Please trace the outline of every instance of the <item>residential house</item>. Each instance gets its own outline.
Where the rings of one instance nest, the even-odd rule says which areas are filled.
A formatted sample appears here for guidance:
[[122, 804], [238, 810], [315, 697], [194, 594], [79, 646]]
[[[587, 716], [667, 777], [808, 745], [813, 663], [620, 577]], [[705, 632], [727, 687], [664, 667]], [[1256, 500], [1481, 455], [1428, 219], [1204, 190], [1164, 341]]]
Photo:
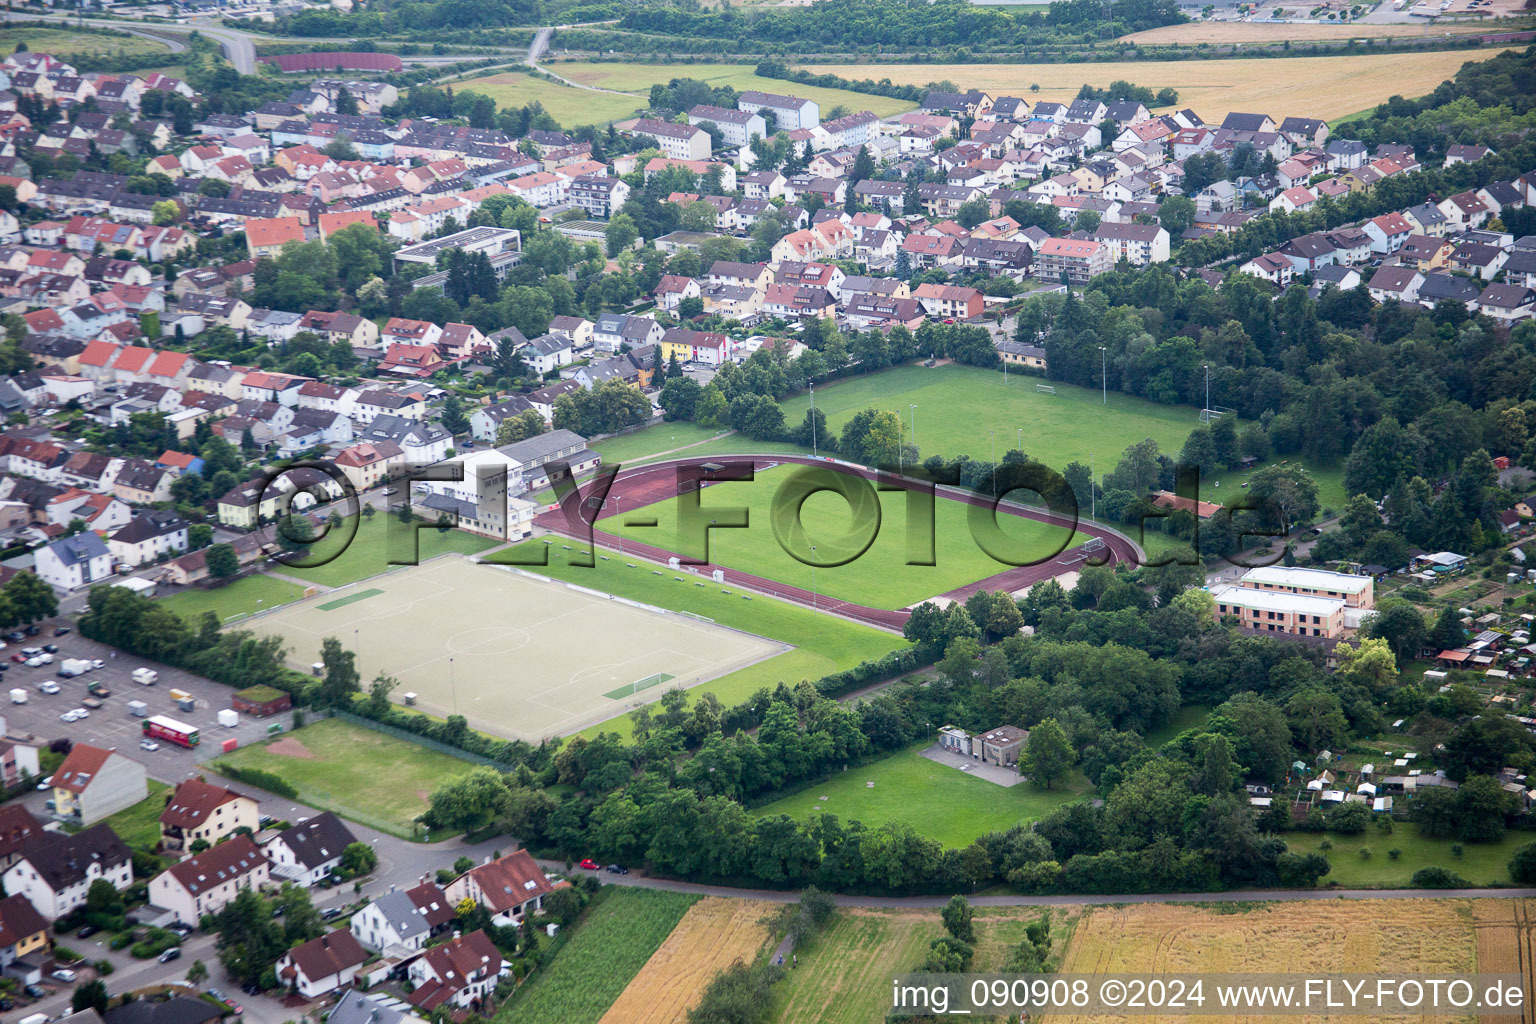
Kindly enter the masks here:
[[38, 576], [51, 585], [66, 590], [73, 590], [112, 577], [112, 556], [106, 545], [97, 534], [88, 531], [54, 541], [35, 552], [35, 568]]
[[249, 836], [239, 833], [228, 840], [172, 866], [152, 879], [149, 885], [149, 900], [152, 905], [172, 911], [178, 920], [195, 923], [205, 914], [216, 914], [243, 890], [257, 888], [268, 882], [270, 874], [268, 861]]
[[317, 884], [335, 871], [340, 865], [342, 856], [347, 846], [357, 841], [355, 836], [333, 812], [325, 811], [285, 830], [271, 840], [264, 848], [274, 875], [307, 888]]
[[477, 930], [428, 949], [424, 954], [412, 960], [407, 968], [407, 976], [413, 987], [406, 1000], [421, 1011], [429, 1012], [445, 1005], [463, 1009], [472, 1007], [491, 994], [505, 971], [501, 953], [482, 930]]
[[542, 907], [542, 899], [556, 888], [526, 849], [520, 849], [495, 860], [490, 859], [470, 869], [444, 888], [445, 896], [456, 907], [466, 898], [478, 903], [492, 915], [492, 920], [501, 925], [520, 924], [524, 916]]
[[144, 799], [148, 794], [146, 769], [143, 764], [113, 750], [77, 743], [51, 778], [56, 813], [59, 818], [83, 825], [91, 825]]
[[200, 842], [213, 846], [243, 828], [254, 834], [260, 830], [259, 804], [254, 798], [198, 778], [189, 778], [179, 783], [167, 798], [166, 805], [160, 816], [161, 850], [175, 854], [189, 852], [192, 845]]
[[316, 999], [354, 983], [358, 972], [370, 955], [348, 929], [342, 928], [317, 937], [291, 948], [276, 961], [274, 968], [279, 981], [306, 999]]
[[44, 831], [24, 842], [17, 852], [15, 861], [3, 874], [3, 886], [8, 896], [23, 896], [41, 916], [52, 921], [84, 905], [91, 883], [104, 879], [120, 892], [132, 884], [132, 851], [107, 824], [96, 824], [76, 833]]
[[432, 938], [450, 928], [458, 920], [454, 905], [435, 883], [425, 882], [409, 890], [395, 889], [378, 897], [351, 917], [350, 927], [353, 934], [365, 947], [381, 951], [401, 947], [411, 950], [420, 950]]
[[185, 552], [188, 547], [188, 521], [167, 510], [150, 510], [142, 513], [110, 535], [106, 544], [116, 563], [137, 567]]
[[27, 896], [16, 892], [0, 900], [0, 968], [7, 968], [20, 959], [35, 953], [46, 953], [49, 946], [48, 930], [49, 922], [38, 910]]

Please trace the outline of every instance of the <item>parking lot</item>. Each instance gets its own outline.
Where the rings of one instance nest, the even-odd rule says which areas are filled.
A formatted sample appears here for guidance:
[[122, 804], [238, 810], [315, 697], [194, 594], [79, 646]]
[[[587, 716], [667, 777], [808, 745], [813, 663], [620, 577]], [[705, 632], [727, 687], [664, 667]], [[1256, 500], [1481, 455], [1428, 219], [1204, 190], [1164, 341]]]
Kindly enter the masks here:
[[[0, 678], [0, 693], [19, 687], [27, 691], [27, 704], [10, 704], [8, 695], [3, 710], [10, 733], [32, 733], [47, 742], [64, 736], [74, 741], [132, 752], [131, 756], [145, 763], [152, 777], [173, 783], [191, 774], [197, 764], [219, 755], [224, 741], [232, 738], [242, 745], [266, 738], [266, 728], [274, 721], [289, 725], [288, 713], [260, 720], [243, 715], [234, 729], [218, 725], [216, 713], [230, 706], [231, 688], [188, 673], [121, 653], [114, 657], [112, 649], [73, 632], [63, 637], [52, 637], [53, 628], [65, 620], [43, 621], [41, 633], [22, 644], [12, 643], [0, 653], [8, 667]], [[162, 741], [157, 751], [139, 750], [142, 719], [133, 716], [126, 707], [131, 700], [145, 701], [151, 715], [163, 715], [199, 728], [201, 743], [193, 751]], [[111, 690], [100, 709], [91, 711], [88, 718], [72, 723], [60, 721], [60, 714], [82, 706], [82, 700], [88, 696], [87, 683], [99, 679]], [[53, 664], [35, 668], [9, 661], [12, 654], [23, 648], [49, 643], [60, 646]], [[67, 680], [56, 672], [64, 658], [101, 659], [104, 667]], [[160, 675], [156, 683], [147, 687], [131, 681], [131, 673], [138, 667], [154, 668]], [[170, 689], [183, 689], [194, 696], [194, 711], [182, 712], [169, 696]], [[62, 689], [58, 695], [45, 695], [36, 687], [50, 679]]]

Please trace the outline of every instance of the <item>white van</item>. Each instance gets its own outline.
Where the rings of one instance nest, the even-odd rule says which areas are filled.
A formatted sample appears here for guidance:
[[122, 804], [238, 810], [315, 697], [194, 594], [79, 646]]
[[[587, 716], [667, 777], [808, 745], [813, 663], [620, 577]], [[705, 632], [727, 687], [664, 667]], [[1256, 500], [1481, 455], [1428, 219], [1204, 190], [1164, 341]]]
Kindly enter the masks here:
[[9, 693], [11, 704], [24, 704], [28, 702], [28, 694], [24, 689], [18, 688], [12, 688]]

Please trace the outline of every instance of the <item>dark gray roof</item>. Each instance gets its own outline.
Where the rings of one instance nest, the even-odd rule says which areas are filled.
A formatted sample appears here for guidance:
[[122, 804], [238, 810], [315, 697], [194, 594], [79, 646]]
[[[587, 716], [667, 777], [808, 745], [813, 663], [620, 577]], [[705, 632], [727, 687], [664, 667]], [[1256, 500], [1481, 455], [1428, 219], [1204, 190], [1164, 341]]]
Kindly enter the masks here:
[[65, 537], [51, 543], [48, 548], [66, 565], [76, 565], [86, 562], [95, 557], [107, 556], [109, 552], [101, 538], [93, 532], [88, 531], [69, 537]]
[[184, 996], [174, 996], [166, 1001], [154, 1001], [141, 998], [109, 1010], [105, 1016], [105, 1024], [200, 1024], [223, 1017], [223, 1013], [208, 1001]]
[[527, 466], [538, 466], [561, 451], [572, 448], [585, 449], [587, 439], [567, 429], [556, 429], [497, 449], [502, 454]]
[[1468, 303], [1476, 300], [1482, 292], [1477, 284], [1466, 278], [1448, 274], [1433, 273], [1426, 275], [1419, 291], [1420, 301], [1431, 301], [1450, 300]]
[[307, 868], [314, 869], [339, 858], [347, 845], [356, 841], [356, 837], [334, 813], [327, 811], [282, 832], [274, 841], [282, 841], [293, 853], [296, 860]]
[[47, 831], [41, 832], [25, 842], [17, 852], [20, 857], [27, 860], [44, 882], [56, 893], [84, 881], [92, 864], [98, 864], [107, 869], [131, 861], [131, 851], [108, 825], [101, 823], [75, 834]]
[[182, 531], [188, 528], [188, 522], [174, 513], [162, 510], [151, 510], [136, 517], [112, 534], [112, 540], [133, 544]]

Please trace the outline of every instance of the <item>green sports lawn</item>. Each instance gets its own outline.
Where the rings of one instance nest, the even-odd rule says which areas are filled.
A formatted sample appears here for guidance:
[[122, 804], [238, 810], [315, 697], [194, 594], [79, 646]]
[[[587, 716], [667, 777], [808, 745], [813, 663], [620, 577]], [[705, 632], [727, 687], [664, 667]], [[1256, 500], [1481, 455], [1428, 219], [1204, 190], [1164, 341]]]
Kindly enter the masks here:
[[[782, 549], [771, 522], [772, 500], [796, 471], [788, 466], [759, 472], [754, 481], [721, 482], [702, 490], [701, 507], [747, 507], [747, 529], [711, 529], [708, 556], [712, 563], [808, 589], [824, 595], [883, 609], [898, 609], [1012, 568], [1009, 564], [993, 559], [974, 539], [969, 526], [971, 513], [983, 510], [954, 500], [938, 499], [934, 506], [934, 566], [908, 565], [906, 492], [879, 492], [881, 518], [875, 538], [868, 550], [844, 565], [817, 569], [813, 581], [811, 569]], [[679, 499], [674, 498], [604, 519], [599, 526], [627, 538], [700, 557], [705, 553], [684, 543], [678, 532]], [[1002, 514], [997, 519], [1015, 560], [1042, 560], [1088, 539], [1063, 528]], [[821, 492], [804, 501], [801, 517], [810, 543], [819, 546], [818, 558], [846, 546], [842, 543], [851, 532], [852, 514], [846, 501], [835, 493]], [[634, 525], [654, 518], [657, 526]]]
[[414, 819], [428, 808], [430, 794], [448, 779], [473, 769], [472, 763], [335, 718], [312, 723], [272, 741], [243, 747], [210, 763], [215, 771], [223, 764], [272, 772], [298, 790], [298, 800], [405, 838], [416, 838]]
[[837, 774], [832, 779], [753, 810], [754, 817], [787, 814], [798, 820], [819, 812], [833, 813], [843, 822], [856, 819], [873, 828], [892, 820], [910, 822], [918, 832], [951, 847], [964, 847], [984, 833], [1042, 817], [1058, 807], [1081, 798], [1091, 786], [1079, 771], [1067, 782], [1047, 791], [1028, 782], [1006, 788], [921, 756], [919, 751], [930, 744], [925, 742], [890, 757]]
[[[526, 566], [529, 571], [652, 605], [704, 616], [719, 624], [794, 645], [794, 649], [688, 690], [689, 695], [712, 691], [726, 706], [741, 702], [761, 687], [774, 687], [780, 680], [793, 685], [804, 679], [811, 680], [873, 660], [907, 644], [899, 636], [758, 594], [749, 601], [739, 592], [725, 594], [719, 586], [694, 587], [692, 576], [684, 582], [674, 582], [672, 573], [654, 574], [654, 564], [624, 557], [610, 548], [598, 551], [609, 556], [590, 568], [568, 565], [560, 543], [549, 546], [549, 566]], [[628, 716], [621, 716], [578, 733], [590, 737], [605, 731], [631, 736]], [[546, 544], [531, 540], [508, 550], [508, 557], [532, 560]]]
[[603, 886], [583, 917], [560, 946], [545, 970], [541, 970], [492, 1018], [498, 1024], [541, 1024], [558, 1021], [562, 1024], [595, 1024], [605, 1016], [609, 1008], [700, 897], [691, 894], [624, 886]]
[[[389, 562], [390, 556], [402, 559], [412, 557], [410, 530], [418, 524], [407, 527], [391, 515], [382, 513], [363, 518], [352, 541], [341, 554], [325, 564], [308, 569], [279, 567], [283, 575], [330, 587], [337, 587], [383, 573], [396, 567]], [[444, 532], [431, 527], [414, 531], [420, 548], [417, 556], [421, 562], [443, 553], [475, 554], [498, 545], [498, 541], [454, 529]], [[344, 527], [334, 531], [311, 548], [311, 554], [318, 558], [338, 548], [347, 532]]]
[[214, 611], [222, 622], [286, 604], [301, 599], [304, 595], [304, 587], [273, 576], [257, 574], [240, 578], [225, 586], [211, 589], [186, 588], [177, 594], [159, 599], [161, 603], [183, 617], [192, 620], [198, 619], [207, 611]]

